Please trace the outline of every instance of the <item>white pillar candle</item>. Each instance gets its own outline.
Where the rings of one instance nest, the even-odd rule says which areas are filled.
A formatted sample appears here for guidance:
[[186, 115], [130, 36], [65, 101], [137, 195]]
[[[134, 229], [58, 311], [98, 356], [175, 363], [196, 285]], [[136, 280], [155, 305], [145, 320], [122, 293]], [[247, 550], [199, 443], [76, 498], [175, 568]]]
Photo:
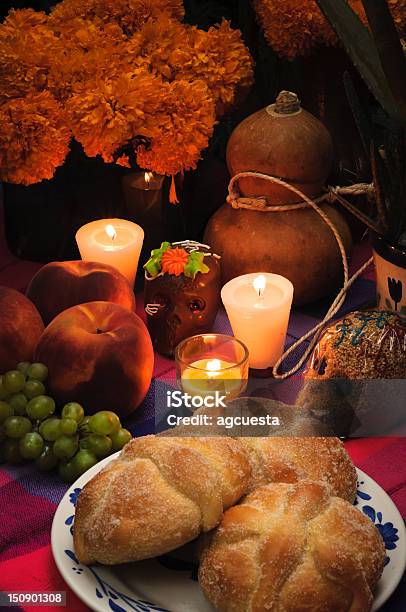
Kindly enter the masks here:
[[139, 259], [144, 237], [144, 231], [140, 226], [127, 220], [117, 219], [102, 219], [88, 223], [81, 227], [76, 234], [76, 240], [82, 260], [104, 263], [115, 267], [126, 277], [131, 286], [134, 285]]
[[258, 272], [240, 276], [228, 282], [221, 290], [221, 297], [230, 321], [234, 336], [240, 340], [247, 346], [249, 353], [249, 364], [251, 368], [260, 369], [271, 367], [277, 362], [283, 352], [293, 295], [293, 285], [288, 279], [276, 274]]

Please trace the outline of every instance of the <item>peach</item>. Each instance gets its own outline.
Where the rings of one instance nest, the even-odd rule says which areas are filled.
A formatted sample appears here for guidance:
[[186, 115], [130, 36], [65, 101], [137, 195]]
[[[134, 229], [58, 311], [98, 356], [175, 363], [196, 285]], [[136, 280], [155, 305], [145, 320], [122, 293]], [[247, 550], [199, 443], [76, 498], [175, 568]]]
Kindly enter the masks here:
[[79, 261], [52, 262], [44, 266], [36, 273], [28, 287], [26, 295], [37, 307], [46, 325], [61, 312], [75, 305], [92, 301], [107, 301], [116, 303], [130, 310], [135, 311], [135, 298], [134, 293], [127, 280], [118, 270], [107, 264], [77, 260]]
[[17, 364], [21, 361], [32, 361], [36, 347], [44, 328], [40, 314], [32, 302], [21, 293], [8, 287], [0, 286], [0, 373], [3, 373], [11, 369], [15, 369]]
[[59, 314], [46, 328], [37, 347], [36, 359], [48, 366], [49, 372], [47, 384], [50, 394], [61, 404], [70, 401], [76, 401], [82, 404], [87, 413], [103, 410], [112, 410], [121, 416], [126, 416], [135, 410], [143, 400], [149, 387], [152, 376], [154, 357], [151, 339], [145, 325], [138, 315], [116, 304], [110, 302], [96, 301], [72, 307]]

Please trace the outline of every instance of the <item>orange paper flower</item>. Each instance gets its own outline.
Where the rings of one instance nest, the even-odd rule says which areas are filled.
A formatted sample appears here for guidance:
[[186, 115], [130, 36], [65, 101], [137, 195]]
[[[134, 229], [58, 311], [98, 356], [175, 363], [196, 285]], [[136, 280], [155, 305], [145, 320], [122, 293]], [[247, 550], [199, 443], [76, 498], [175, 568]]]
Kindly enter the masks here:
[[162, 268], [162, 272], [174, 275], [179, 276], [184, 272], [184, 268], [187, 263], [189, 255], [185, 249], [181, 248], [170, 248], [163, 254], [161, 262]]

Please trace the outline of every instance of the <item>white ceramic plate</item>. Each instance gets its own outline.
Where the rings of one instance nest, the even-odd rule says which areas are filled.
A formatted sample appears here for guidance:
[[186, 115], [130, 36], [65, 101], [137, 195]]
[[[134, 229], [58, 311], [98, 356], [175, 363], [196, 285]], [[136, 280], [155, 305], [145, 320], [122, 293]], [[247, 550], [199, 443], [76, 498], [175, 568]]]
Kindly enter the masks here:
[[[74, 517], [74, 507], [79, 490], [101, 469], [119, 453], [105, 459], [89, 470], [72, 485], [59, 504], [53, 522], [51, 540], [53, 555], [59, 571], [69, 586], [86, 605], [98, 612], [127, 612], [131, 611], [142, 612], [156, 611], [165, 612], [212, 612], [212, 608], [204, 598], [196, 580], [196, 567], [191, 563], [171, 554], [162, 558], [118, 566], [97, 566], [87, 567], [78, 563], [73, 551], [72, 528]], [[362, 471], [358, 470], [359, 483], [356, 504], [377, 526], [384, 538], [387, 551], [387, 559], [383, 574], [378, 586], [372, 610], [376, 611], [384, 604], [396, 588], [403, 574], [406, 564], [406, 534], [403, 521], [395, 505], [383, 489]]]

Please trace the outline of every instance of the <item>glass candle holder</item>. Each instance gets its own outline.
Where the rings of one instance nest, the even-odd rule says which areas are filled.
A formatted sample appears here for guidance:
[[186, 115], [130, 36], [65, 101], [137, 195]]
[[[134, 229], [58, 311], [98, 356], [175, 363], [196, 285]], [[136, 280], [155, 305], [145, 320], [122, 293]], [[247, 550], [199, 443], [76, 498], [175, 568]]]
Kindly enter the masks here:
[[226, 402], [236, 398], [246, 389], [248, 380], [248, 350], [242, 342], [231, 336], [220, 334], [200, 334], [188, 338], [181, 342], [176, 348], [175, 354], [177, 383], [179, 389], [193, 397], [198, 396], [204, 398], [208, 396], [226, 395]]

